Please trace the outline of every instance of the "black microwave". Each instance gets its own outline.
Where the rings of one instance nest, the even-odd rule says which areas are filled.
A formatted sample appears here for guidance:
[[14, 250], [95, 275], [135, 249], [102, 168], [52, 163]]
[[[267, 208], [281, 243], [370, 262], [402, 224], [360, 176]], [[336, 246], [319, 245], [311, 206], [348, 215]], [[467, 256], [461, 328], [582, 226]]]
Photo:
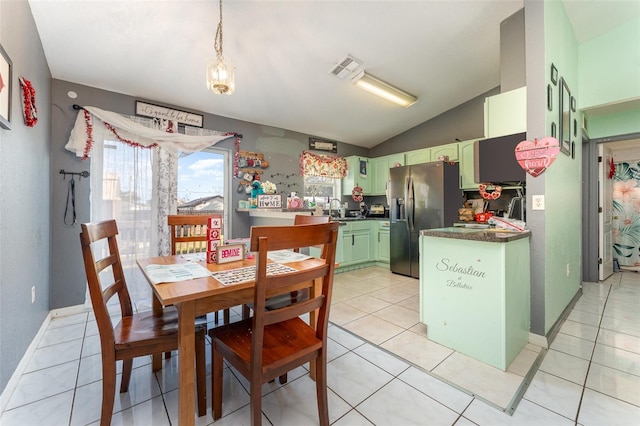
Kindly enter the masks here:
[[520, 142], [526, 140], [526, 132], [476, 141], [474, 145], [475, 181], [479, 183], [509, 183], [524, 182], [526, 179], [526, 174], [524, 170], [517, 161], [515, 155], [515, 148]]

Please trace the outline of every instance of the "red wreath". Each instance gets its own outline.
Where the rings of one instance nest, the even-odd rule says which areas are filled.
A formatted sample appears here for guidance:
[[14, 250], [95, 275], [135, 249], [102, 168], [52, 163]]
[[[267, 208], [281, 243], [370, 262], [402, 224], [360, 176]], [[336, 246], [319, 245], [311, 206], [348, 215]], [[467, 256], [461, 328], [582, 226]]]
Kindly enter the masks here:
[[613, 179], [614, 176], [616, 172], [616, 166], [612, 157], [610, 160], [609, 179]]
[[359, 203], [363, 201], [363, 188], [359, 186], [355, 186], [352, 191], [352, 197], [354, 201]]
[[35, 99], [36, 92], [32, 85], [30, 81], [20, 76], [19, 80], [23, 91], [23, 108], [24, 118], [25, 124], [29, 127], [34, 127], [38, 120], [37, 115], [37, 109]]
[[481, 184], [479, 185], [479, 189], [480, 195], [484, 198], [482, 199], [490, 200], [494, 200], [498, 199], [501, 195], [502, 190], [502, 186], [496, 185], [494, 185], [494, 191], [492, 192], [488, 192], [486, 191], [487, 187], [487, 184]]

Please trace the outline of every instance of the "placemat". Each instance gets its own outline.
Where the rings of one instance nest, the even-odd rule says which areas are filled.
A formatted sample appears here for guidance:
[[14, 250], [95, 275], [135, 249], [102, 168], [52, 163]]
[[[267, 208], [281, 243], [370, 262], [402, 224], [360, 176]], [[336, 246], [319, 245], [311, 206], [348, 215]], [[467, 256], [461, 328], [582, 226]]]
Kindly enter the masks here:
[[[255, 279], [255, 266], [250, 266], [226, 271], [214, 272], [211, 276], [224, 285], [228, 285], [251, 281]], [[271, 263], [267, 265], [267, 275], [276, 275], [289, 273], [298, 271], [296, 269], [289, 266], [276, 263]]]

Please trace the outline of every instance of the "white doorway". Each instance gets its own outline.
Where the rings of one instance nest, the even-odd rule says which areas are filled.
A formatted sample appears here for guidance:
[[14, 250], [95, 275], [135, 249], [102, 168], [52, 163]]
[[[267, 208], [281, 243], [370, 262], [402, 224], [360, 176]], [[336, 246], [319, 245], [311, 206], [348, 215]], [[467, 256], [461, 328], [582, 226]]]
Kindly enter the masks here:
[[601, 282], [613, 274], [613, 229], [612, 225], [613, 213], [612, 195], [613, 189], [613, 181], [610, 172], [613, 162], [613, 156], [611, 148], [607, 147], [602, 143], [598, 147], [599, 164], [598, 169], [598, 269], [598, 278]]

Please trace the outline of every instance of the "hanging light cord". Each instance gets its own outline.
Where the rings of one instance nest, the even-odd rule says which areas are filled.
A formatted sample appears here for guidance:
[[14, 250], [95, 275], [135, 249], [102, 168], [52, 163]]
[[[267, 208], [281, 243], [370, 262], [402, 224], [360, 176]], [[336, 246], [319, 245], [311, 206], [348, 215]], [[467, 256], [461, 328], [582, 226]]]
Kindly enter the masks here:
[[219, 5], [220, 20], [219, 21], [215, 37], [214, 46], [215, 52], [216, 50], [218, 61], [223, 57], [223, 35], [222, 12], [222, 1], [220, 0]]

